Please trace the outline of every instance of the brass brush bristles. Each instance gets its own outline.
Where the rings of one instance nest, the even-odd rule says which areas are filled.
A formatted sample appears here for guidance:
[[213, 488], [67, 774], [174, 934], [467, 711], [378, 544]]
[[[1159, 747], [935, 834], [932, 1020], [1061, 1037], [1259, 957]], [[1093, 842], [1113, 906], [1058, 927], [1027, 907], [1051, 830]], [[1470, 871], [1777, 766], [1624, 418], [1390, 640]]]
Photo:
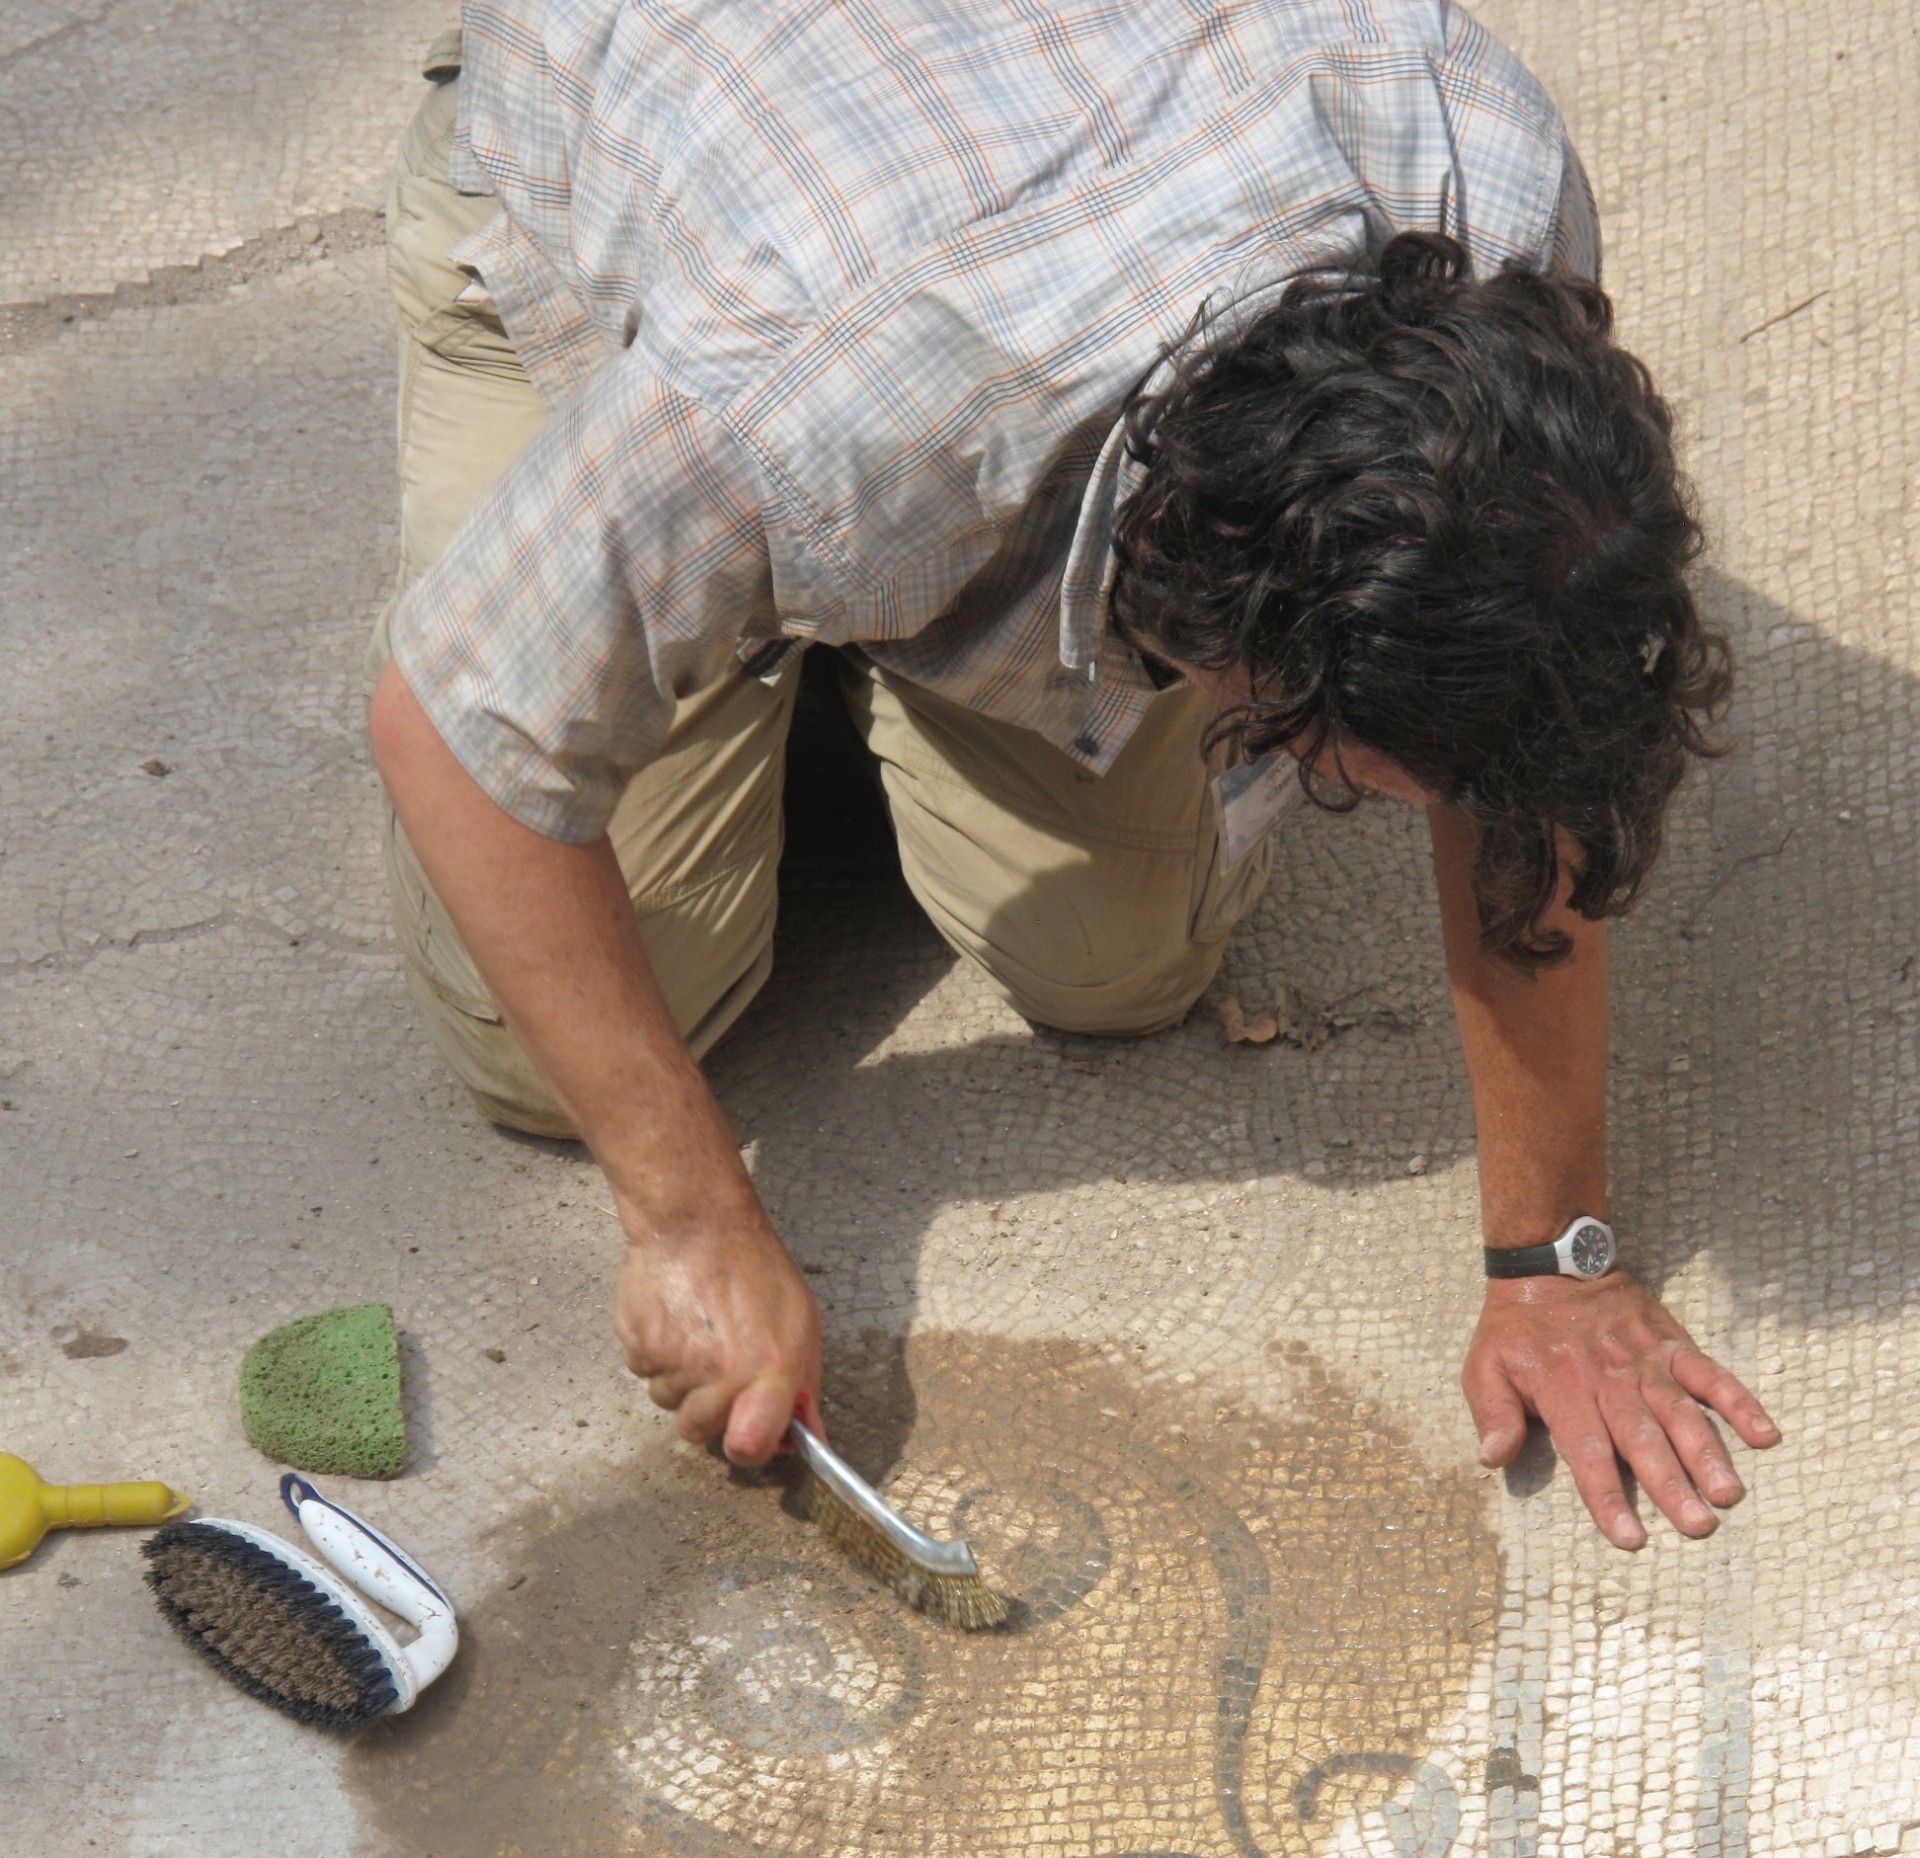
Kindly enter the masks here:
[[965, 1630], [978, 1630], [1003, 1625], [1009, 1614], [1008, 1602], [978, 1575], [935, 1574], [917, 1565], [908, 1554], [839, 1497], [832, 1487], [811, 1472], [807, 1476], [805, 1501], [810, 1518], [858, 1565], [870, 1572], [907, 1604], [950, 1626]]
[[944, 1541], [928, 1535], [899, 1515], [803, 1421], [808, 1407], [804, 1398], [788, 1430], [789, 1441], [807, 1467], [805, 1507], [824, 1533], [909, 1605], [948, 1625], [968, 1631], [999, 1626], [1009, 1617], [1008, 1602], [985, 1583], [965, 1540]]

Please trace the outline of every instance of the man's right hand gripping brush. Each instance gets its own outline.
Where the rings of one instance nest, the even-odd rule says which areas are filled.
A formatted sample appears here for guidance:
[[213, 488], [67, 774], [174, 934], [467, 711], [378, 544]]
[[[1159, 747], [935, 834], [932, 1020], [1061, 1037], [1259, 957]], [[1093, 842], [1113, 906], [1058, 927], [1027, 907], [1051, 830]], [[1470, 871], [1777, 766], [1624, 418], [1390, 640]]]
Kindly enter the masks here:
[[672, 1243], [655, 1236], [629, 1243], [616, 1292], [616, 1328], [630, 1364], [660, 1406], [679, 1412], [681, 1435], [698, 1444], [721, 1438], [727, 1458], [743, 1466], [761, 1466], [780, 1450], [796, 1450], [807, 1467], [807, 1513], [845, 1553], [907, 1603], [950, 1625], [970, 1630], [1002, 1624], [1008, 1605], [981, 1577], [967, 1542], [936, 1540], [897, 1514], [828, 1446], [817, 1419], [822, 1327], [813, 1294], [772, 1228], [748, 1182], [749, 1205], [733, 1202], [732, 1218], [707, 1234]]

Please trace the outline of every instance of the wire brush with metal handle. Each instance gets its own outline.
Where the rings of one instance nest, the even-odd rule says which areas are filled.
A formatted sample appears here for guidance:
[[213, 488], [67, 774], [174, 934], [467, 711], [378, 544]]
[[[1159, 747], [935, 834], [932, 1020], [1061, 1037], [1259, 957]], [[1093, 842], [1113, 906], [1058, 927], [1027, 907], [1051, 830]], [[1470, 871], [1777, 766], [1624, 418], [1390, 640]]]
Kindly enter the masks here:
[[999, 1626], [1008, 1618], [1008, 1601], [985, 1583], [966, 1540], [941, 1541], [921, 1531], [898, 1514], [809, 1428], [810, 1404], [803, 1394], [788, 1428], [789, 1439], [808, 1469], [808, 1512], [830, 1539], [910, 1605], [947, 1624], [968, 1630]]

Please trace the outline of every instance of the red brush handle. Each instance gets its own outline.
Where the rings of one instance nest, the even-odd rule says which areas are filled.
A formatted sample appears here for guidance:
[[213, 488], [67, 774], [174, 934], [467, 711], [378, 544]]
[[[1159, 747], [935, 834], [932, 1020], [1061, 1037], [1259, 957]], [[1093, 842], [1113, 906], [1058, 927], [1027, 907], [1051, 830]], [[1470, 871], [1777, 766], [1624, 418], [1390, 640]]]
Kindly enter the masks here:
[[[824, 1427], [819, 1423], [811, 1396], [803, 1389], [796, 1397], [793, 1410], [792, 1419], [821, 1439], [825, 1439]], [[779, 1451], [790, 1452], [796, 1449], [790, 1439], [783, 1439]]]

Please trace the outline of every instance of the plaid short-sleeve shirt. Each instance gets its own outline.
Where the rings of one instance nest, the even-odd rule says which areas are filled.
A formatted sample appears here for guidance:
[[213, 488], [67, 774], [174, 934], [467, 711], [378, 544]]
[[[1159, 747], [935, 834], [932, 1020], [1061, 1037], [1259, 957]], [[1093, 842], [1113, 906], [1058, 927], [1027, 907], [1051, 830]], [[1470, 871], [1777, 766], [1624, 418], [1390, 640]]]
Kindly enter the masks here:
[[393, 646], [408, 682], [464, 765], [508, 812], [551, 837], [584, 841], [601, 831], [629, 775], [659, 750], [674, 701], [739, 657], [764, 674], [804, 642], [857, 643], [886, 668], [981, 712], [1037, 730], [1095, 771], [1108, 767], [1153, 695], [1140, 663], [1105, 627], [1111, 513], [1126, 472], [1116, 424], [1127, 396], [1202, 305], [1249, 300], [1306, 268], [1354, 259], [1407, 228], [1451, 232], [1484, 270], [1512, 259], [1598, 271], [1592, 203], [1555, 106], [1516, 59], [1451, 0], [1137, 0], [1078, 7], [1022, 0], [466, 0], [454, 184], [498, 196], [503, 212], [453, 254], [483, 281], [554, 416], [396, 610]]

